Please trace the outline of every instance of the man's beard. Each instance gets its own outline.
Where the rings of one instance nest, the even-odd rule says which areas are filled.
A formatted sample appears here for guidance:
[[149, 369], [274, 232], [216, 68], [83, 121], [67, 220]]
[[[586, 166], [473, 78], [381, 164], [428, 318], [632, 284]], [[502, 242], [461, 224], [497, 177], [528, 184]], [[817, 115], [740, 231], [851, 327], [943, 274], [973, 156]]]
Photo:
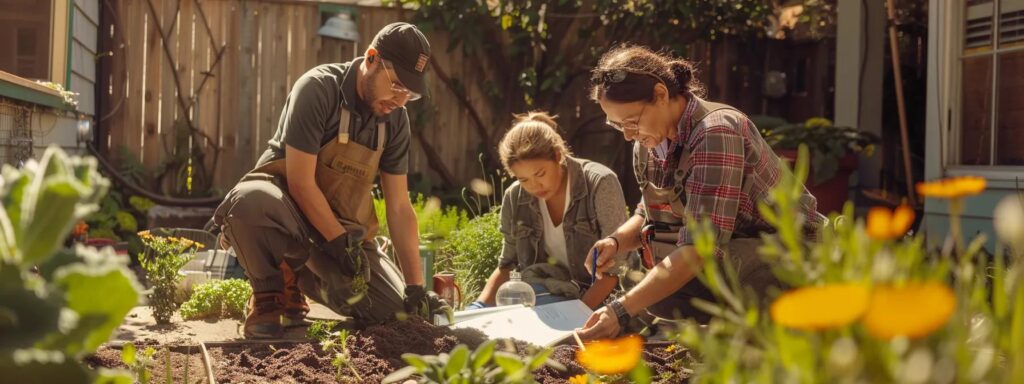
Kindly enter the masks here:
[[376, 86], [375, 87], [377, 77], [383, 74], [381, 72], [382, 69], [380, 65], [373, 72], [368, 74], [362, 79], [363, 97], [363, 102], [370, 110], [375, 115], [379, 115], [377, 111], [374, 108], [374, 103], [378, 97]]

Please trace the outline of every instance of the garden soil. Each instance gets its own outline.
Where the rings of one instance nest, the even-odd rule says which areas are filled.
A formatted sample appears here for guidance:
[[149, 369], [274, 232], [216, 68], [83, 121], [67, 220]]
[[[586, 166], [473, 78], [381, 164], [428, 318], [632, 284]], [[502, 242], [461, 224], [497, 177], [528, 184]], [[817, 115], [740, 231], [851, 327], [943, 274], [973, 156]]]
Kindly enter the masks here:
[[[216, 381], [220, 383], [257, 382], [296, 383], [378, 383], [390, 373], [406, 365], [401, 358], [402, 353], [427, 354], [434, 355], [449, 352], [458, 344], [465, 344], [472, 350], [485, 341], [486, 337], [478, 331], [470, 329], [454, 329], [434, 326], [420, 320], [414, 320], [367, 328], [351, 332], [347, 341], [350, 357], [349, 364], [338, 373], [332, 363], [333, 356], [315, 343], [307, 341], [283, 341], [279, 343], [252, 343], [240, 342], [236, 345], [208, 347]], [[657, 382], [678, 383], [686, 381], [687, 373], [677, 362], [678, 358], [663, 346], [649, 346], [643, 355]], [[569, 377], [585, 372], [575, 360], [577, 347], [573, 345], [560, 345], [553, 350], [552, 358], [565, 366], [566, 372], [545, 367], [535, 372], [535, 379], [541, 383], [565, 383]], [[105, 347], [87, 360], [94, 366], [123, 367], [120, 361], [120, 350]], [[503, 340], [498, 342], [497, 348], [524, 356], [529, 354], [535, 349], [523, 341]], [[203, 370], [198, 348], [190, 356], [190, 369], [195, 375], [189, 382], [202, 382]], [[178, 382], [184, 366], [184, 354], [175, 354], [180, 348], [172, 350], [173, 371]], [[158, 358], [153, 377], [162, 377], [163, 363]], [[162, 351], [156, 356], [162, 358]]]

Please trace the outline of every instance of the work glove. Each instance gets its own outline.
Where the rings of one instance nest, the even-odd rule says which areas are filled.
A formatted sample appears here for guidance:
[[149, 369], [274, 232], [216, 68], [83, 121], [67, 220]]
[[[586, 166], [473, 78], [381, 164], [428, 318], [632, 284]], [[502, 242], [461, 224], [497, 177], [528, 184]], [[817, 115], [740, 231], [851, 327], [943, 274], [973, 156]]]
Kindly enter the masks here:
[[407, 314], [413, 315], [417, 315], [433, 323], [435, 315], [441, 315], [450, 318], [452, 313], [452, 309], [446, 301], [442, 299], [433, 291], [426, 291], [422, 285], [408, 285], [405, 290], [404, 308]]
[[[353, 290], [357, 292], [365, 291], [358, 286], [363, 285], [368, 286], [371, 275], [368, 261], [364, 250], [362, 246], [362, 239], [365, 233], [363, 229], [359, 228], [352, 228], [335, 238], [325, 243], [321, 247], [322, 251], [339, 263], [342, 273], [353, 278], [354, 285]], [[363, 282], [357, 282], [361, 276]]]

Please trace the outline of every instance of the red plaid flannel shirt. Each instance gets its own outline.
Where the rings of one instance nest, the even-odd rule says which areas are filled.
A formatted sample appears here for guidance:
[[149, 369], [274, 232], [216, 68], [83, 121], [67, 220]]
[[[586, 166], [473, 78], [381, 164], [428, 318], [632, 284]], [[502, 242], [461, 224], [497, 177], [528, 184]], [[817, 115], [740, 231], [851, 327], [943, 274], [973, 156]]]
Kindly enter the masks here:
[[[660, 188], [670, 188], [674, 181], [672, 176], [681, 159], [683, 144], [690, 152], [690, 172], [685, 182], [682, 199], [690, 216], [701, 219], [709, 217], [716, 234], [716, 256], [722, 256], [721, 247], [734, 237], [757, 237], [760, 232], [774, 232], [773, 228], [762, 218], [757, 208], [757, 202], [769, 199], [769, 191], [780, 181], [780, 160], [747, 116], [735, 110], [718, 110], [707, 115], [703, 121], [694, 127], [690, 127], [691, 117], [698, 104], [697, 97], [690, 97], [675, 141], [669, 143], [666, 159], [658, 158], [657, 151], [649, 150], [648, 180]], [[805, 189], [800, 203], [806, 219], [805, 232], [812, 236], [825, 221], [825, 217], [817, 212], [817, 200]], [[692, 237], [685, 227], [680, 232], [678, 245], [693, 245]], [[642, 213], [643, 203], [638, 210]]]

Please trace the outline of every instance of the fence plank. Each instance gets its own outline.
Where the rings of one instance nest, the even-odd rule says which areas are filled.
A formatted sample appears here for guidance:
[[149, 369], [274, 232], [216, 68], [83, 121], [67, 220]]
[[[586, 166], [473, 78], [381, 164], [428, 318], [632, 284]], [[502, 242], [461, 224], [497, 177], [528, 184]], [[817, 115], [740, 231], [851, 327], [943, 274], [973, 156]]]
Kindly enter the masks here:
[[161, 67], [162, 88], [160, 94], [160, 120], [157, 130], [159, 137], [159, 145], [149, 149], [150, 153], [159, 156], [159, 163], [166, 161], [174, 142], [175, 122], [180, 114], [180, 108], [176, 99], [178, 90], [174, 77], [174, 73], [177, 69], [174, 63], [180, 56], [178, 53], [180, 40], [178, 33], [181, 29], [181, 21], [178, 14], [179, 0], [161, 0], [158, 10], [161, 16], [161, 25], [168, 38], [167, 45], [167, 50], [172, 57], [168, 58], [164, 51], [160, 61]]
[[[127, 49], [121, 43], [126, 40], [125, 10], [126, 2], [116, 2], [105, 8], [103, 12], [108, 12], [112, 15], [104, 20], [113, 26], [113, 35], [109, 33], [110, 27], [105, 27], [102, 36], [109, 41], [108, 49], [112, 52], [110, 59], [109, 74], [106, 74], [106, 87], [103, 94], [107, 101], [102, 104], [106, 110], [100, 118], [100, 123], [106, 136], [101, 146], [110, 153], [117, 153], [110, 150], [121, 145], [120, 135], [124, 125], [124, 111], [131, 102], [126, 98], [127, 70]], [[114, 23], [115, 19], [119, 23]]]
[[127, 120], [124, 126], [122, 141], [122, 145], [132, 153], [133, 161], [139, 161], [142, 121], [144, 78], [143, 62], [145, 57], [144, 45], [147, 39], [145, 26], [147, 10], [145, 1], [133, 1], [129, 3], [130, 24], [128, 37], [129, 61], [128, 69], [129, 73], [129, 89], [128, 98], [131, 102], [128, 106]]
[[238, 63], [238, 83], [237, 114], [238, 118], [237, 143], [237, 154], [236, 161], [243, 164], [247, 164], [251, 167], [255, 162], [256, 131], [259, 111], [256, 105], [258, 86], [258, 71], [254, 64], [258, 50], [260, 28], [259, 19], [259, 4], [246, 1], [242, 1], [239, 6], [240, 24], [239, 36], [240, 52]]
[[153, 169], [161, 160], [160, 152], [161, 138], [157, 131], [157, 127], [160, 123], [161, 94], [163, 85], [162, 80], [162, 69], [166, 60], [163, 48], [163, 42], [160, 36], [158, 25], [165, 25], [159, 17], [154, 17], [149, 11], [148, 4], [143, 7], [147, 13], [145, 18], [147, 26], [144, 34], [146, 43], [144, 95], [144, 123], [141, 130], [141, 143], [139, 143], [139, 155], [147, 169]]
[[223, 144], [220, 162], [217, 172], [218, 187], [224, 188], [234, 184], [247, 166], [238, 156], [239, 147], [238, 142], [238, 132], [246, 129], [239, 125], [239, 116], [238, 101], [241, 94], [236, 93], [239, 89], [240, 43], [240, 21], [243, 16], [241, 11], [239, 2], [233, 0], [226, 3], [223, 18], [228, 21], [223, 23], [226, 48], [222, 66], [223, 70], [219, 72], [221, 84], [225, 92], [220, 95], [221, 111], [219, 118], [219, 123], [221, 127], [221, 139]]

